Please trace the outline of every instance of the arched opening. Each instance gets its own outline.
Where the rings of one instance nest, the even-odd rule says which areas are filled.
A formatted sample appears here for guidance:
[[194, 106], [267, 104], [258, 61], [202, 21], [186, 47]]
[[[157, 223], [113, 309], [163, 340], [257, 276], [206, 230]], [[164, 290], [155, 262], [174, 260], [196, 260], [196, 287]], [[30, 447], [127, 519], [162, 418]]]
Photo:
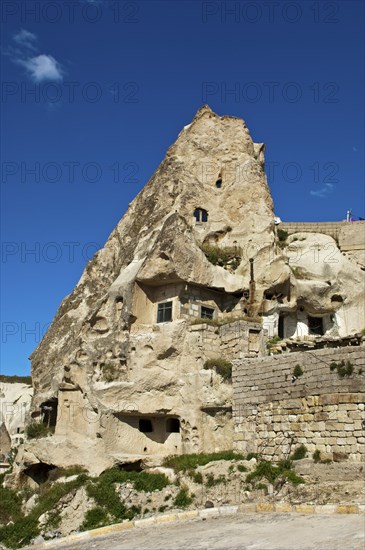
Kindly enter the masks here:
[[198, 222], [207, 222], [208, 220], [208, 212], [205, 210], [201, 208], [196, 208], [194, 212], [194, 217], [197, 223]]
[[222, 179], [220, 176], [217, 180], [215, 186], [216, 184], [216, 188], [220, 189], [222, 186]]

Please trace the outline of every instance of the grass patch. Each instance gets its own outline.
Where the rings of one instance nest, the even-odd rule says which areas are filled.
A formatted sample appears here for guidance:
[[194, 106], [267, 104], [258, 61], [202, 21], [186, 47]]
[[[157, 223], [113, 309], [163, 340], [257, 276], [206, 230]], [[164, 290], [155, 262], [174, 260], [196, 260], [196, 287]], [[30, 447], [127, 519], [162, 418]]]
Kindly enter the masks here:
[[84, 521], [80, 527], [80, 530], [83, 531], [94, 529], [107, 525], [110, 521], [110, 518], [105, 510], [101, 506], [97, 506], [87, 511]]
[[242, 251], [237, 247], [221, 247], [210, 245], [206, 245], [202, 244], [201, 249], [210, 263], [220, 266], [226, 269], [229, 269], [235, 271], [240, 264], [242, 257]]
[[272, 351], [270, 350], [275, 346], [281, 341], [282, 341], [282, 337], [281, 339], [279, 336], [275, 336], [271, 338], [267, 341], [266, 347], [268, 351]]
[[25, 431], [26, 435], [28, 439], [35, 439], [45, 437], [54, 433], [54, 428], [47, 425], [42, 422], [32, 422], [26, 426]]
[[220, 451], [222, 452], [211, 453], [191, 454], [171, 456], [164, 459], [163, 464], [164, 466], [172, 468], [176, 471], [186, 471], [194, 469], [199, 466], [202, 466], [214, 461], [223, 460], [244, 460], [245, 456], [239, 453], [232, 451]]
[[220, 475], [216, 479], [212, 473], [209, 473], [208, 475], [207, 473], [205, 485], [209, 488], [226, 482], [226, 479], [224, 475]]
[[21, 511], [21, 497], [14, 491], [10, 489], [0, 486], [0, 524], [4, 525], [11, 521], [16, 521], [20, 517]]
[[201, 473], [202, 472], [194, 472], [193, 470], [188, 472], [189, 475], [195, 483], [200, 484], [204, 483], [203, 482], [203, 477]]
[[178, 508], [185, 508], [191, 504], [193, 500], [186, 489], [181, 489], [177, 495], [176, 496], [173, 503]]
[[209, 359], [204, 363], [203, 368], [206, 369], [213, 369], [222, 377], [224, 381], [230, 381], [232, 377], [232, 363], [222, 358], [212, 358], [214, 359]]

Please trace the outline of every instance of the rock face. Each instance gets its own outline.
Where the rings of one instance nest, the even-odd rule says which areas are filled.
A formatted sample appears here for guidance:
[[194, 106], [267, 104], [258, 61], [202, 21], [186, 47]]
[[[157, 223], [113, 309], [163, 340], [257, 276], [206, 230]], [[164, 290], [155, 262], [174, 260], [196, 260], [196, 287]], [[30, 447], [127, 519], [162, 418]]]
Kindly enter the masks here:
[[[15, 447], [21, 443], [24, 439], [24, 430], [26, 418], [29, 413], [33, 391], [32, 386], [24, 383], [13, 382], [13, 383], [0, 381], [0, 424], [3, 423], [11, 439], [11, 447]], [[0, 452], [5, 452], [0, 445]]]
[[[32, 417], [54, 427], [54, 435], [42, 440], [26, 443], [16, 460], [22, 470], [43, 463], [60, 466], [80, 463], [96, 474], [114, 463], [143, 461], [149, 457], [184, 452], [216, 451], [232, 447], [231, 386], [220, 373], [219, 365], [203, 368], [207, 359], [233, 360], [265, 354], [265, 334], [287, 336], [330, 334], [339, 336], [361, 329], [363, 274], [360, 267], [339, 253], [337, 265], [311, 260], [312, 236], [306, 235], [280, 241], [274, 223], [273, 205], [264, 170], [264, 146], [253, 142], [243, 120], [219, 115], [205, 105], [197, 113], [191, 124], [185, 127], [150, 180], [132, 203], [104, 246], [89, 263], [74, 291], [64, 299], [50, 328], [31, 358], [34, 389]], [[321, 248], [329, 243], [337, 248], [334, 240], [322, 235]]]

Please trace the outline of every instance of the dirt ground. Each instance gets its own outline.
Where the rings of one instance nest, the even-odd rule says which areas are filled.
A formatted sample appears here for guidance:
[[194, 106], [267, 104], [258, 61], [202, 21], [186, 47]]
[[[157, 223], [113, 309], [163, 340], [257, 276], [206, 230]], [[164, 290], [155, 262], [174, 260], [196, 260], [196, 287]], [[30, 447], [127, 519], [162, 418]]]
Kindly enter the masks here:
[[183, 550], [189, 549], [200, 550], [294, 550], [365, 550], [365, 517], [360, 515], [327, 515], [269, 514], [231, 515], [233, 516], [188, 521], [184, 523], [139, 528], [117, 534], [97, 537], [72, 544], [58, 543], [48, 548], [67, 550]]

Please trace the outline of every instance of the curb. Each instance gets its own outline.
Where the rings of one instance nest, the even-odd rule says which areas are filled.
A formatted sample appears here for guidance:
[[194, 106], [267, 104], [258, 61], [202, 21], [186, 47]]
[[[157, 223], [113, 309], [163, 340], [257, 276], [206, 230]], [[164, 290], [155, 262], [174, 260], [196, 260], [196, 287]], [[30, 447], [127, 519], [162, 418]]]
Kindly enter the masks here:
[[118, 533], [134, 529], [142, 529], [157, 525], [179, 522], [200, 518], [203, 520], [221, 516], [226, 516], [241, 513], [292, 513], [318, 515], [343, 514], [365, 514], [365, 504], [337, 504], [315, 505], [306, 504], [294, 505], [283, 503], [273, 503], [264, 502], [260, 503], [220, 506], [220, 507], [155, 515], [151, 517], [111, 525], [71, 535], [58, 539], [53, 539], [40, 544], [25, 547], [24, 549], [40, 550], [48, 548], [52, 548], [59, 545], [75, 543], [101, 536]]

